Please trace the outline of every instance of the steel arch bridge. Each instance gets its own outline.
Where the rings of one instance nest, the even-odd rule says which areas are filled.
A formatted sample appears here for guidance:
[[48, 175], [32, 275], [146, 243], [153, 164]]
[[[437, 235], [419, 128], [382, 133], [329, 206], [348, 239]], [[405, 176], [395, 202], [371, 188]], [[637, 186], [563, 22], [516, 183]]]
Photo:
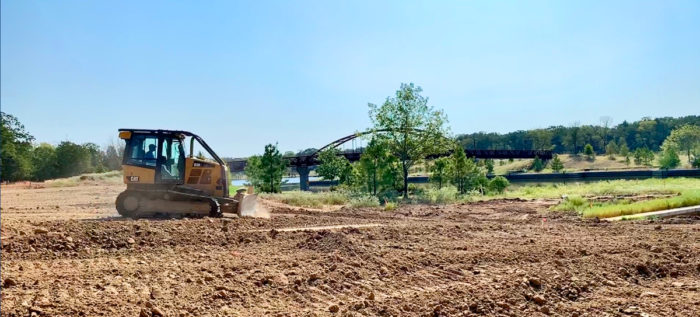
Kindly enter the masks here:
[[[318, 155], [321, 151], [332, 148], [336, 148], [341, 145], [364, 136], [376, 133], [384, 133], [392, 130], [386, 129], [378, 129], [354, 133], [340, 138], [325, 145], [311, 154], [307, 155], [300, 155], [289, 157], [285, 157], [290, 167], [295, 167], [299, 170], [304, 170], [319, 164]], [[533, 158], [538, 157], [544, 160], [548, 160], [552, 158], [552, 152], [548, 150], [493, 150], [465, 149], [466, 156], [481, 159], [490, 159]], [[228, 161], [229, 169], [233, 172], [242, 172], [246, 165], [247, 161], [243, 159]], [[358, 161], [363, 151], [347, 151], [339, 153], [351, 162]], [[452, 151], [428, 156], [431, 159], [451, 155]], [[417, 133], [423, 132], [423, 130], [414, 129], [413, 131]]]

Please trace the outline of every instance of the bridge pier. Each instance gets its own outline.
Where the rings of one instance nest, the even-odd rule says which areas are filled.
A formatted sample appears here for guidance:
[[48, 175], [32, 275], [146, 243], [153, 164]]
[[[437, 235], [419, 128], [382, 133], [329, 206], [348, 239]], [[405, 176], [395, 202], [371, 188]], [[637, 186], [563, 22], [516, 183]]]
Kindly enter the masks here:
[[296, 169], [299, 175], [300, 179], [300, 190], [304, 191], [308, 191], [309, 189], [309, 167], [307, 166], [297, 166]]

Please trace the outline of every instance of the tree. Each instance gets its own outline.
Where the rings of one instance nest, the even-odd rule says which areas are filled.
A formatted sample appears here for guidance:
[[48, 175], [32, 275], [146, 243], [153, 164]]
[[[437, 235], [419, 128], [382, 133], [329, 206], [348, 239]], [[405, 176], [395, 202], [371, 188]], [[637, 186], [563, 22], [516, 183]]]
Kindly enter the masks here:
[[367, 191], [373, 196], [393, 188], [400, 174], [397, 168], [397, 160], [388, 149], [386, 144], [387, 140], [378, 136], [374, 136], [370, 141], [368, 145], [362, 153], [357, 169], [358, 172], [357, 181], [362, 186], [366, 186]]
[[541, 160], [537, 155], [533, 161], [531, 168], [532, 169], [536, 172], [538, 172], [542, 171], [545, 167], [543, 160]]
[[689, 162], [694, 151], [700, 148], [700, 126], [696, 125], [686, 124], [672, 131], [663, 143], [662, 148], [665, 150], [671, 147], [681, 151], [685, 152], [689, 160]]
[[494, 160], [492, 159], [488, 159], [484, 160], [484, 165], [488, 174], [493, 174], [494, 172]]
[[252, 156], [247, 161], [245, 172], [250, 182], [258, 191], [275, 193], [281, 191], [281, 181], [286, 167], [286, 163], [279, 151], [276, 144], [267, 144], [263, 156]]
[[586, 144], [584, 148], [584, 154], [587, 158], [587, 159], [592, 161], [595, 160], [595, 153], [593, 148], [591, 144]]
[[435, 183], [440, 190], [443, 186], [443, 185], [449, 183], [450, 176], [451, 172], [451, 163], [450, 159], [446, 157], [442, 157], [434, 160], [431, 169], [432, 173], [430, 177], [431, 182]]
[[568, 134], [565, 137], [563, 141], [565, 145], [570, 148], [571, 154], [578, 155], [578, 145], [582, 142], [582, 138], [580, 124], [579, 122], [574, 122], [568, 130]]
[[623, 157], [629, 158], [629, 154], [630, 152], [628, 147], [626, 143], [622, 143], [619, 147], [618, 151], [620, 155], [625, 156]]
[[666, 170], [677, 167], [680, 165], [680, 159], [677, 153], [676, 152], [675, 148], [671, 147], [664, 150], [662, 155], [659, 160], [660, 168], [662, 169], [666, 169]]
[[551, 167], [554, 172], [559, 172], [559, 171], [563, 170], [564, 166], [562, 162], [557, 154], [554, 154], [551, 163]]
[[92, 170], [92, 160], [90, 150], [82, 146], [69, 141], [62, 141], [56, 148], [57, 173], [57, 177], [68, 177], [88, 172]]
[[607, 148], [607, 142], [609, 134], [610, 128], [609, 128], [613, 121], [612, 117], [608, 116], [602, 116], [601, 115], [600, 120], [602, 127], [601, 132], [602, 130], [602, 136], [603, 146], [606, 150]]
[[393, 97], [388, 97], [382, 105], [369, 104], [369, 113], [375, 129], [385, 131], [387, 138], [387, 144], [390, 150], [399, 160], [403, 178], [403, 192], [404, 198], [408, 198], [408, 174], [410, 167], [430, 154], [437, 154], [445, 151], [448, 147], [450, 142], [446, 139], [447, 130], [444, 126], [447, 119], [444, 113], [440, 110], [435, 110], [428, 105], [428, 99], [420, 95], [422, 89], [412, 84], [403, 84]]
[[58, 174], [58, 166], [55, 146], [47, 143], [42, 143], [32, 151], [32, 163], [33, 167], [32, 175], [32, 179], [40, 181], [56, 178]]
[[121, 167], [124, 150], [124, 142], [120, 142], [117, 144], [112, 144], [108, 145], [104, 152], [103, 160], [105, 167], [109, 170], [119, 170]]
[[19, 120], [15, 117], [0, 111], [1, 130], [0, 131], [0, 176], [3, 181], [14, 181], [28, 179], [31, 174], [31, 160], [30, 156], [32, 148], [31, 142], [35, 139], [25, 129]]
[[453, 183], [458, 189], [459, 193], [463, 194], [474, 188], [477, 184], [479, 176], [483, 176], [484, 173], [478, 168], [472, 159], [467, 158], [463, 148], [458, 145], [451, 156], [452, 174]]
[[100, 173], [105, 171], [104, 163], [103, 158], [103, 154], [99, 146], [93, 143], [86, 143], [81, 146], [86, 150], [90, 157], [90, 166], [87, 171], [92, 172]]
[[545, 150], [551, 148], [552, 132], [546, 129], [537, 129], [533, 130], [529, 130], [527, 134], [532, 144], [532, 148], [536, 150]]
[[611, 156], [615, 156], [613, 155], [618, 154], [619, 150], [617, 145], [615, 141], [613, 140], [608, 143], [605, 149], [605, 151], [606, 155]]
[[488, 184], [489, 191], [497, 193], [503, 193], [510, 183], [509, 182], [505, 177], [501, 176], [497, 176], [490, 180], [489, 185]]
[[654, 158], [654, 153], [646, 147], [641, 147], [643, 148], [637, 148], [634, 152], [634, 160], [635, 164], [639, 165], [643, 165], [650, 166]]
[[327, 180], [332, 180], [339, 179], [339, 183], [346, 183], [349, 179], [352, 169], [348, 160], [343, 156], [340, 153], [336, 148], [329, 148], [319, 153], [319, 160], [321, 163], [316, 170], [317, 174]]

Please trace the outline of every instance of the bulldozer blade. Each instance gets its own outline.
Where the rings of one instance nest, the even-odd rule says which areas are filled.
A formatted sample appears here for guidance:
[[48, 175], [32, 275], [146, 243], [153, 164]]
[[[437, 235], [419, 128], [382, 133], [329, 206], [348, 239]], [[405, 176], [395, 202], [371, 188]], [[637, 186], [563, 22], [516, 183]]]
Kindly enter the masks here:
[[257, 194], [252, 194], [250, 195], [245, 195], [241, 200], [238, 205], [238, 215], [244, 217], [244, 216], [253, 217], [269, 218], [269, 213], [265, 207], [257, 202]]

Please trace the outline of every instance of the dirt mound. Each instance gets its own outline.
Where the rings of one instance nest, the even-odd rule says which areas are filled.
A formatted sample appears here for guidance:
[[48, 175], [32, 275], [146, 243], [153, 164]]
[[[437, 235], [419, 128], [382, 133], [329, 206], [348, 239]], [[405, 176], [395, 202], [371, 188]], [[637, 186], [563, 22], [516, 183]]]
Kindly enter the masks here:
[[347, 235], [359, 233], [359, 229], [349, 228], [338, 232], [334, 232], [327, 230], [318, 231], [305, 233], [307, 237], [302, 241], [297, 244], [297, 247], [324, 253], [342, 252], [345, 253], [356, 254], [362, 252], [362, 249]]

